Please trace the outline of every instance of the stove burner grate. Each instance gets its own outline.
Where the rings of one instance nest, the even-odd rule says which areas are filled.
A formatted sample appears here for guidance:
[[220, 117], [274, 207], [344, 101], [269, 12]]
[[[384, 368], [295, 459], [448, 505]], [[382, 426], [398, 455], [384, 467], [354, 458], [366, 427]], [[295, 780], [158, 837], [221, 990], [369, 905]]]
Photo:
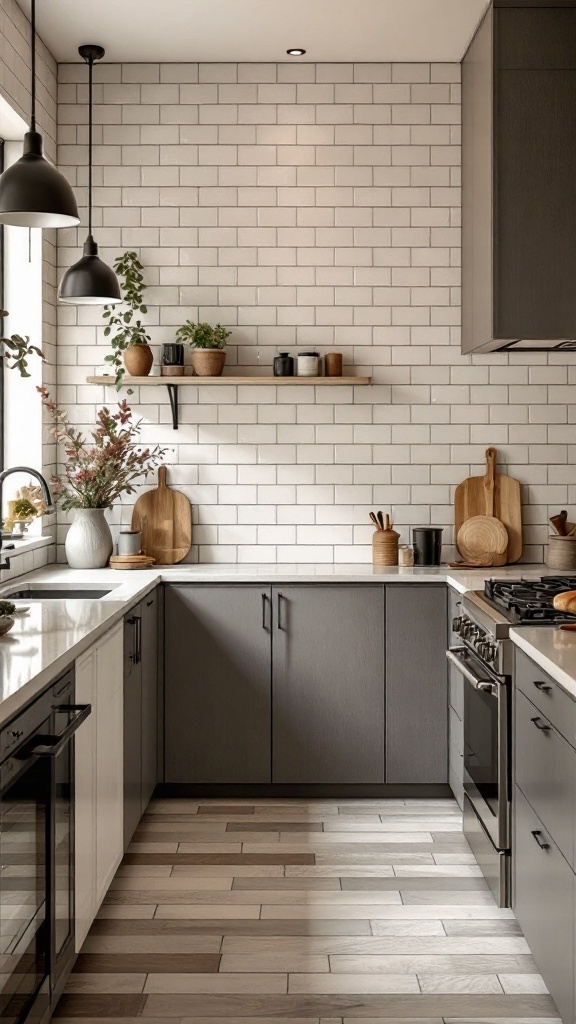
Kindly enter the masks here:
[[554, 609], [552, 603], [555, 595], [570, 590], [576, 590], [576, 576], [559, 576], [536, 579], [499, 580], [490, 579], [485, 582], [484, 595], [493, 606], [508, 613], [507, 617], [516, 624], [554, 624], [576, 621], [576, 616]]

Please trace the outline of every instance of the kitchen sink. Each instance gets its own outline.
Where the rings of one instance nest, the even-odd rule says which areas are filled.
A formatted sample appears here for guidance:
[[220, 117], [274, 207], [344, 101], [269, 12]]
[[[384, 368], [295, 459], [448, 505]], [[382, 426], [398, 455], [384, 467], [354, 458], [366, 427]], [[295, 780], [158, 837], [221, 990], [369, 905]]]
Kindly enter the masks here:
[[22, 588], [0, 594], [0, 599], [21, 600], [69, 600], [73, 599], [90, 600], [99, 599], [109, 594], [112, 590], [92, 589], [72, 589], [66, 588], [54, 589], [38, 587]]

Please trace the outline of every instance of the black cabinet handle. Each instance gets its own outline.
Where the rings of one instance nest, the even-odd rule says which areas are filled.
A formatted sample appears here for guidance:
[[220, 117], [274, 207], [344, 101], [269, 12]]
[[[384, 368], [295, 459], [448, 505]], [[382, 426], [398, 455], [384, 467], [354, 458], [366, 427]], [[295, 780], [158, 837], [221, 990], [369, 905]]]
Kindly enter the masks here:
[[132, 637], [132, 649], [128, 659], [134, 664], [138, 664], [141, 659], [141, 620], [139, 616], [133, 616], [126, 620], [128, 624], [132, 626], [133, 630]]
[[42, 741], [37, 745], [25, 749], [25, 756], [54, 757], [59, 755], [79, 727], [91, 713], [92, 708], [90, 704], [83, 705], [67, 704], [68, 705], [57, 706], [55, 710], [67, 713], [73, 713], [74, 716], [64, 729], [62, 733], [54, 735], [40, 736], [37, 738]]
[[536, 727], [539, 731], [543, 731], [545, 732], [550, 730], [551, 726], [544, 723], [541, 718], [537, 717], [533, 717], [535, 718], [531, 718], [531, 721]]
[[142, 640], [141, 621], [141, 617], [137, 615], [136, 620], [136, 655], [135, 657], [136, 663], [140, 663], [142, 659], [141, 660], [142, 650]]
[[262, 627], [265, 631], [269, 628], [266, 623], [266, 611], [267, 603], [269, 599], [267, 593], [262, 593]]
[[278, 593], [277, 598], [277, 619], [278, 629], [283, 631], [286, 629], [282, 623], [282, 618], [281, 614], [283, 597], [283, 593]]
[[533, 684], [540, 692], [548, 694], [552, 692], [552, 687], [549, 685], [541, 681], [533, 681]]
[[542, 832], [538, 830], [531, 831], [531, 833], [540, 848], [540, 849], [544, 850], [549, 849], [549, 844], [544, 841], [542, 837]]

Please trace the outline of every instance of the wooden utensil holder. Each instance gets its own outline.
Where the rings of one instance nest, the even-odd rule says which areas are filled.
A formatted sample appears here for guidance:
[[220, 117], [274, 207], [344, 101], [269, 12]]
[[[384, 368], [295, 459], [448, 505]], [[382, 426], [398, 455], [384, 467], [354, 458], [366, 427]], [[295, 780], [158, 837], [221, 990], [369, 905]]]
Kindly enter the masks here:
[[550, 535], [549, 538], [545, 561], [549, 568], [561, 570], [576, 570], [576, 536], [568, 536]]
[[399, 534], [391, 529], [386, 530], [378, 530], [373, 533], [372, 542], [373, 564], [377, 566], [396, 566], [398, 563], [398, 550]]

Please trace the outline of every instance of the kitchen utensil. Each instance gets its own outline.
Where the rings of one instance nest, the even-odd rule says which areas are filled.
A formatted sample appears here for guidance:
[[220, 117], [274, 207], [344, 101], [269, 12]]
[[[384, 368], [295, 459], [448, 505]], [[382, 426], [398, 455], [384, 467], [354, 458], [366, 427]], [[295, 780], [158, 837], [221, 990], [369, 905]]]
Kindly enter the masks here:
[[549, 535], [547, 550], [545, 560], [546, 564], [549, 568], [563, 570], [576, 570], [576, 536], [562, 536], [556, 535]]
[[497, 451], [494, 447], [486, 450], [486, 476], [470, 477], [457, 486], [455, 494], [455, 536], [457, 537], [461, 526], [465, 521], [478, 515], [493, 515], [503, 523], [508, 533], [508, 544], [505, 562], [517, 562], [522, 553], [521, 489], [518, 481], [506, 475], [496, 473]]
[[140, 496], [137, 500], [132, 513], [132, 529], [142, 531], [142, 551], [159, 564], [174, 564], [181, 561], [190, 550], [192, 535], [191, 510], [190, 503], [185, 495], [167, 486], [166, 481], [166, 466], [161, 466], [158, 471], [158, 487]]
[[375, 513], [371, 511], [369, 514], [372, 521], [378, 530], [382, 529], [381, 528], [380, 524], [377, 518]]
[[568, 531], [566, 530], [567, 510], [562, 510], [559, 514], [552, 516], [549, 520], [556, 533], [561, 536], [566, 536]]
[[414, 549], [414, 564], [422, 566], [439, 566], [441, 562], [442, 538], [443, 528], [427, 526], [412, 528], [412, 541]]
[[398, 543], [400, 534], [393, 530], [390, 521], [389, 515], [386, 515], [385, 525], [381, 511], [377, 515], [380, 525], [373, 535], [372, 540], [373, 560], [373, 564], [379, 566], [398, 565]]
[[508, 545], [508, 536], [506, 528], [500, 520], [493, 516], [485, 515], [479, 515], [466, 520], [461, 526], [457, 536], [457, 548], [465, 560], [475, 562], [490, 557], [489, 565], [504, 564]]

